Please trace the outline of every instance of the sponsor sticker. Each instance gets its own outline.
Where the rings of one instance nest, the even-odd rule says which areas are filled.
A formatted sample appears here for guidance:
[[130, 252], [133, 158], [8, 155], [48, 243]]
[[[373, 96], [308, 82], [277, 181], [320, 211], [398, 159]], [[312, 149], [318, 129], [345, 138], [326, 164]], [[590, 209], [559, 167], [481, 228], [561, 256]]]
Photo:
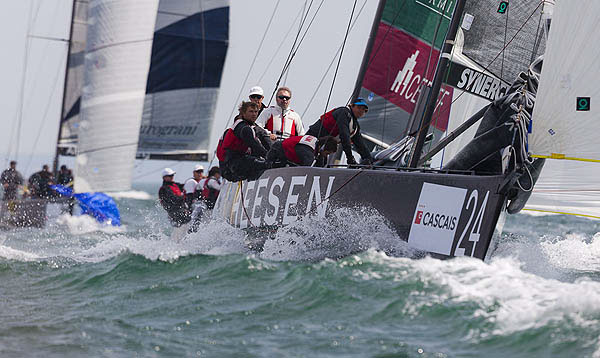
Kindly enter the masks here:
[[462, 208], [467, 193], [467, 189], [453, 187], [429, 183], [423, 183], [418, 203], [414, 213], [408, 240], [409, 245], [418, 249], [441, 254], [450, 255]]

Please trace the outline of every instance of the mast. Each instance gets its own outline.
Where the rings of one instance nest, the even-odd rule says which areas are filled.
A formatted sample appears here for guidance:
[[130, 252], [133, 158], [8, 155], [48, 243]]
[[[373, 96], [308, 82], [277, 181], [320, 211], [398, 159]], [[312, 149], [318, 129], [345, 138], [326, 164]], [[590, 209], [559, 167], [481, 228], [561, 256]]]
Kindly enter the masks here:
[[430, 93], [419, 128], [415, 143], [412, 150], [410, 160], [408, 166], [412, 168], [416, 168], [419, 162], [424, 143], [432, 118], [437, 102], [442, 83], [444, 78], [447, 73], [455, 38], [460, 23], [466, 0], [458, 0], [454, 12], [439, 59], [432, 85]]
[[62, 120], [65, 114], [65, 102], [67, 87], [66, 85], [71, 56], [70, 54], [72, 43], [73, 29], [77, 0], [73, 0], [71, 19], [69, 38], [69, 45], [67, 49], [67, 57], [65, 70], [65, 74], [63, 84], [63, 92], [61, 108], [61, 114], [59, 120], [59, 125], [56, 144], [55, 155], [53, 163], [53, 175], [57, 178], [58, 171], [59, 155], [59, 149], [58, 145], [62, 134]]
[[366, 73], [370, 60], [372, 50], [374, 45], [378, 30], [385, 6], [387, 0], [380, 0], [376, 12], [372, 25], [368, 41], [364, 53], [362, 62], [352, 95], [351, 100], [353, 100], [359, 95], [360, 89]]

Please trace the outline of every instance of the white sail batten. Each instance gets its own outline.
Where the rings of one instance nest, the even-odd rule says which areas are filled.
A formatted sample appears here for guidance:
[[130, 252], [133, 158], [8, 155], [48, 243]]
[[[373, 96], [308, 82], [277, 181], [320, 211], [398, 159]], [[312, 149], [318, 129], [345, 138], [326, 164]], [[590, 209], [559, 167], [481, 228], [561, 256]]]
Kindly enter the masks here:
[[600, 161], [600, 148], [597, 137], [600, 131], [599, 110], [589, 101], [600, 97], [600, 90], [595, 79], [600, 78], [600, 70], [597, 61], [600, 56], [600, 48], [594, 45], [594, 38], [599, 38], [596, 29], [600, 20], [600, 2], [593, 0], [581, 0], [575, 5], [568, 1], [557, 1], [546, 51], [535, 108], [533, 114], [533, 122], [532, 133], [529, 140], [531, 153], [535, 156], [548, 158], [593, 161]]
[[84, 82], [81, 104], [81, 117], [75, 174], [75, 192], [114, 191], [126, 190], [130, 188], [133, 168], [137, 147], [144, 102], [146, 83], [150, 62], [153, 35], [158, 7], [158, 0], [140, 0], [136, 1], [114, 0], [99, 0], [90, 2], [88, 12], [88, 23], [84, 72]]

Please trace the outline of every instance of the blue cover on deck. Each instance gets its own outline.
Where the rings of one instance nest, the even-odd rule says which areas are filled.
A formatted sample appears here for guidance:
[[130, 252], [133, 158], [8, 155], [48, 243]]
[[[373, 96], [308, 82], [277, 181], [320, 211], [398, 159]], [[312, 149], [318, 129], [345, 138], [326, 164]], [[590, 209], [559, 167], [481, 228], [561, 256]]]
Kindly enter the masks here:
[[74, 194], [72, 188], [61, 185], [52, 185], [51, 188], [61, 195], [64, 196], [76, 198], [81, 209], [81, 214], [86, 214], [91, 216], [101, 223], [109, 223], [114, 226], [121, 226], [119, 209], [114, 201], [111, 197], [104, 193], [99, 192]]

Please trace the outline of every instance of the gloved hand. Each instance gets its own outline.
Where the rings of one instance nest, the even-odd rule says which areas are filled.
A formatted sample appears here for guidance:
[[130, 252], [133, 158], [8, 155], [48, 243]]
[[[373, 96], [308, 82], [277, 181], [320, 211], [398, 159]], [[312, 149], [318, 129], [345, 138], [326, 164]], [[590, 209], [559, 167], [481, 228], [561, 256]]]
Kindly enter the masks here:
[[347, 158], [347, 164], [350, 165], [357, 165], [357, 163], [354, 157], [352, 155]]

